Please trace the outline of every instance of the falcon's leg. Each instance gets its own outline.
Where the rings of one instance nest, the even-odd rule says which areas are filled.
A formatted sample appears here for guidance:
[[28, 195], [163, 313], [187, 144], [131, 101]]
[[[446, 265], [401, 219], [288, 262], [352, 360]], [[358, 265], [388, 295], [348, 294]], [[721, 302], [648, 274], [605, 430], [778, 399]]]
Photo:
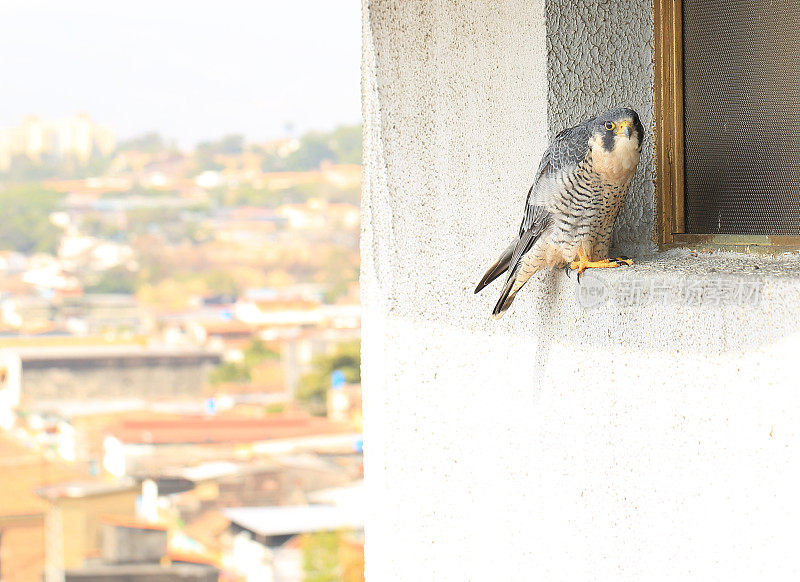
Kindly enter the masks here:
[[569, 269], [574, 270], [578, 269], [578, 281], [580, 281], [580, 275], [588, 268], [614, 268], [623, 265], [633, 265], [633, 260], [626, 258], [608, 259], [604, 259], [600, 261], [589, 261], [589, 260], [582, 247], [579, 247], [578, 256], [579, 260], [573, 262], [569, 265]]

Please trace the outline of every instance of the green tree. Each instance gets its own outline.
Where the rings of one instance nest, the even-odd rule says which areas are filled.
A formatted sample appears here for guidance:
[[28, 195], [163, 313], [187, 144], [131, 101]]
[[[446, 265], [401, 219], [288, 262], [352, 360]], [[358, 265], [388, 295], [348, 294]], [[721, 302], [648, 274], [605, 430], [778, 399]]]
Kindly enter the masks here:
[[235, 188], [230, 189], [222, 188], [217, 188], [210, 192], [211, 196], [221, 205], [227, 207], [250, 206], [259, 206], [274, 207], [278, 206], [284, 202], [284, 196], [282, 192], [278, 192], [265, 188], [255, 188], [249, 184], [243, 184]]
[[85, 178], [104, 175], [109, 169], [113, 160], [112, 156], [106, 156], [94, 155], [84, 164], [77, 167], [74, 172], [73, 177], [76, 178]]
[[217, 294], [221, 294], [237, 296], [240, 291], [240, 287], [230, 272], [224, 270], [217, 269], [208, 271], [203, 274], [203, 281], [210, 292]]
[[10, 182], [30, 182], [39, 181], [50, 178], [71, 179], [78, 179], [101, 175], [107, 171], [111, 163], [111, 157], [106, 157], [95, 155], [85, 161], [80, 160], [74, 156], [57, 157], [53, 156], [44, 156], [39, 159], [32, 159], [25, 155], [17, 155], [12, 158], [9, 169], [4, 172], [4, 177]]
[[340, 163], [361, 164], [362, 158], [362, 129], [360, 124], [341, 126], [335, 129], [330, 135], [329, 145], [334, 153], [336, 162]]
[[91, 279], [87, 283], [84, 287], [85, 291], [89, 293], [120, 293], [133, 294], [137, 289], [138, 278], [136, 273], [122, 266], [118, 266], [97, 274]]
[[212, 154], [210, 155], [221, 154], [227, 155], [236, 154], [241, 154], [244, 150], [244, 137], [239, 134], [231, 134], [214, 141], [207, 141], [197, 144], [195, 152], [199, 154]]
[[286, 159], [274, 153], [269, 153], [262, 150], [260, 152], [254, 150], [254, 153], [258, 153], [261, 157], [261, 170], [265, 172], [278, 172], [287, 170], [287, 166]]
[[340, 582], [342, 578], [339, 560], [339, 549], [341, 542], [341, 533], [334, 531], [324, 531], [302, 535], [300, 542], [304, 576], [303, 582]]
[[213, 154], [206, 152], [196, 152], [193, 159], [193, 173], [195, 174], [207, 171], [220, 171], [224, 169], [224, 165], [215, 161]]
[[244, 383], [250, 381], [250, 371], [243, 363], [235, 362], [224, 362], [211, 371], [209, 375], [209, 382], [212, 386], [224, 383]]
[[329, 143], [330, 140], [328, 135], [318, 132], [309, 132], [302, 137], [299, 148], [287, 156], [286, 161], [287, 169], [291, 171], [305, 171], [318, 169], [323, 160], [335, 161], [335, 154]]
[[361, 196], [361, 187], [361, 185], [344, 188], [337, 188], [328, 198], [330, 202], [345, 203], [349, 203], [357, 206], [360, 204]]
[[80, 231], [84, 234], [98, 238], [109, 239], [121, 238], [122, 234], [121, 230], [117, 225], [110, 221], [99, 216], [83, 216], [80, 220]]
[[22, 184], [0, 190], [0, 207], [4, 208], [3, 219], [0, 223], [0, 249], [10, 249], [25, 253], [38, 252], [55, 253], [59, 243], [61, 234], [61, 230], [50, 222], [50, 214], [58, 208], [61, 197], [57, 192], [48, 190], [37, 184]]
[[343, 373], [346, 381], [355, 384], [360, 383], [360, 342], [346, 342], [338, 345], [336, 349], [332, 354], [319, 356], [314, 359], [312, 372], [302, 376], [299, 381], [296, 393], [297, 400], [311, 413], [323, 417], [327, 411], [327, 396], [328, 390], [331, 386], [331, 376], [334, 371], [339, 370]]
[[117, 151], [137, 151], [149, 153], [156, 153], [174, 148], [173, 144], [168, 144], [164, 138], [157, 132], [149, 132], [142, 135], [131, 138], [120, 142], [117, 146]]
[[125, 232], [131, 240], [137, 235], [156, 233], [171, 242], [176, 243], [191, 240], [197, 226], [195, 222], [182, 219], [182, 210], [175, 208], [160, 208], [138, 207], [126, 211], [127, 227]]
[[262, 166], [265, 171], [278, 171], [282, 170], [303, 171], [318, 169], [321, 163], [326, 160], [337, 163], [361, 163], [362, 155], [362, 143], [361, 124], [338, 127], [330, 132], [311, 131], [301, 136], [299, 147], [282, 161], [268, 157], [264, 159]]
[[264, 361], [271, 360], [275, 361], [280, 359], [280, 354], [277, 352], [269, 348], [261, 340], [253, 338], [250, 342], [244, 352], [244, 364], [250, 369]]
[[243, 362], [224, 362], [211, 371], [208, 382], [212, 385], [231, 382], [236, 383], [245, 383], [250, 381], [252, 368], [265, 361], [270, 360], [279, 360], [280, 354], [270, 349], [261, 341], [255, 338], [249, 342], [247, 347], [244, 351]]

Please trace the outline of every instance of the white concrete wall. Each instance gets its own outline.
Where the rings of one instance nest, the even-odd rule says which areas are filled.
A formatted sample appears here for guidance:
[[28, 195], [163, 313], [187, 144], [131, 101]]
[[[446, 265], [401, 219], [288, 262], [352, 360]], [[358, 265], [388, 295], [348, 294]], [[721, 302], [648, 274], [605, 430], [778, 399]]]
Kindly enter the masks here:
[[[665, 286], [677, 293], [662, 303], [624, 305], [612, 299], [591, 310], [576, 302], [577, 283], [559, 271], [532, 279], [500, 322], [488, 319], [499, 290], [499, 283], [474, 296], [474, 285], [517, 230], [525, 196], [549, 134], [591, 111], [593, 90], [600, 110], [620, 98], [637, 107], [646, 125], [652, 118], [652, 65], [644, 58], [653, 42], [648, 1], [582, 3], [530, 1], [457, 2], [408, 0], [364, 2], [364, 66], [365, 164], [362, 214], [363, 364], [366, 486], [369, 492], [366, 553], [367, 581], [670, 580], [792, 579], [800, 575], [792, 534], [800, 516], [800, 382], [793, 364], [800, 350], [800, 257], [766, 258], [728, 254], [697, 256], [682, 250], [648, 256], [652, 216], [652, 158], [645, 154], [616, 238], [622, 247], [638, 252], [636, 267], [600, 273], [594, 281], [616, 290], [629, 280]], [[710, 297], [720, 283], [757, 282], [762, 293], [757, 305], [715, 304]], [[618, 26], [636, 32], [627, 37], [614, 28], [613, 40], [596, 44], [598, 57], [578, 58], [593, 30]], [[624, 87], [585, 81], [594, 64], [612, 69], [609, 79], [631, 79]], [[681, 302], [678, 289], [688, 281], [703, 300]]]

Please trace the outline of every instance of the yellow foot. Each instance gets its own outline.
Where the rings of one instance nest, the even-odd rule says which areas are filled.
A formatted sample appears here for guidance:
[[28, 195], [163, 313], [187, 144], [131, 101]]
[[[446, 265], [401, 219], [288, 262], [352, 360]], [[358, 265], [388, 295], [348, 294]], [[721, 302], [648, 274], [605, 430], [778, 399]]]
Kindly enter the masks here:
[[579, 260], [573, 262], [569, 264], [569, 270], [578, 270], [578, 281], [580, 281], [580, 276], [587, 268], [614, 268], [623, 265], [632, 265], [633, 261], [625, 257], [622, 257], [614, 259], [605, 259], [598, 261], [589, 261], [588, 258], [581, 247], [579, 250]]
[[633, 263], [632, 259], [622, 258], [618, 258], [614, 259], [606, 259], [599, 261], [575, 261], [570, 264], [570, 269], [574, 270], [578, 269], [581, 273], [588, 268], [612, 268], [624, 265], [632, 265]]

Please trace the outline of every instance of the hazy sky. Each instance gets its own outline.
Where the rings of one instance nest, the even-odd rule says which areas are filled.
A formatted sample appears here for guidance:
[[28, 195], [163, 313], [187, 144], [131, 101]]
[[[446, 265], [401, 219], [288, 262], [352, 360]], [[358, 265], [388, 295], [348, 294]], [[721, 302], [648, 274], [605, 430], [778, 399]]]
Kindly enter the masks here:
[[47, 119], [85, 111], [97, 122], [112, 124], [121, 138], [156, 130], [184, 145], [234, 132], [255, 140], [285, 135], [287, 124], [293, 124], [295, 134], [309, 128], [323, 129], [360, 120], [360, 0], [232, 0], [209, 2], [182, 0], [137, 0], [133, 2], [110, 0], [0, 0], [0, 126], [17, 124], [24, 114], [37, 114]]

